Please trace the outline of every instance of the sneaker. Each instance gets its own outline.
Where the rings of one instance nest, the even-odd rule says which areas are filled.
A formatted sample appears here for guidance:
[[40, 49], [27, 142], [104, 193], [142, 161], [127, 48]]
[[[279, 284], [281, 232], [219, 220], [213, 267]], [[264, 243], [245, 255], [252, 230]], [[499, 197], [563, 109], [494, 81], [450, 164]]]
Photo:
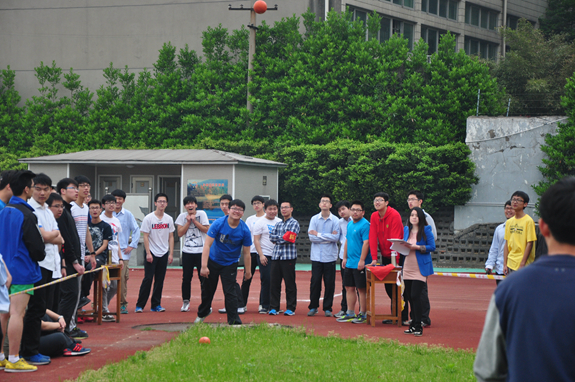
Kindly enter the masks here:
[[341, 317], [336, 320], [338, 322], [350, 322], [354, 320], [358, 316], [354, 315], [348, 315], [346, 314], [345, 316]]
[[361, 324], [366, 323], [366, 315], [362, 315], [358, 314], [355, 319], [354, 318], [351, 322], [355, 324]]
[[102, 321], [107, 322], [112, 322], [116, 321], [116, 318], [114, 316], [107, 314], [102, 317]]
[[285, 316], [294, 316], [295, 314], [295, 312], [291, 310], [287, 309], [284, 313]]
[[414, 334], [414, 336], [422, 336], [422, 328], [417, 329], [414, 327], [410, 327], [409, 329], [404, 331], [405, 334]]
[[260, 313], [258, 314], [268, 314], [269, 310], [268, 312], [268, 309], [264, 308], [260, 308], [258, 312]]
[[82, 324], [85, 323], [85, 319], [82, 317], [78, 317], [76, 321], [78, 324]]
[[136, 313], [143, 313], [143, 308], [139, 307], [136, 307], [135, 312]]
[[393, 324], [394, 320], [388, 319], [384, 320], [381, 322], [384, 324]]
[[190, 310], [190, 304], [189, 300], [184, 300], [181, 308], [181, 312], [189, 312]]
[[33, 372], [37, 370], [37, 367], [33, 365], [28, 364], [23, 358], [20, 358], [17, 362], [13, 363], [10, 362], [6, 360], [5, 368], [4, 371], [7, 372], [14, 372], [12, 373], [21, 372]]
[[338, 318], [344, 317], [346, 314], [346, 312], [342, 310], [341, 311], [334, 315], [333, 317]]
[[76, 344], [71, 348], [64, 349], [63, 356], [77, 356], [84, 355], [90, 353], [91, 349], [87, 348], [83, 348], [80, 344]]
[[324, 312], [326, 318], [327, 317], [332, 317], [333, 315], [331, 311], [329, 310], [328, 310]]
[[308, 313], [307, 312], [307, 316], [313, 316], [317, 314], [318, 312], [318, 310], [316, 309], [310, 309]]
[[120, 313], [123, 314], [128, 314], [128, 311], [127, 306], [121, 306], [121, 310]]
[[240, 307], [237, 309], [237, 313], [240, 314], [244, 314], [247, 310], [247, 308], [245, 307]]
[[92, 317], [84, 317], [84, 322], [86, 323], [95, 321], [94, 320], [94, 318]]
[[280, 310], [282, 309], [278, 310], [278, 314], [280, 314], [284, 313], [284, 310]]
[[226, 309], [224, 308], [222, 309], [218, 309], [218, 313], [222, 314], [226, 314]]
[[271, 315], [276, 315], [280, 314], [274, 309], [270, 309], [272, 310], [269, 310], [268, 314]]
[[427, 323], [426, 322], [422, 322], [422, 327], [429, 327], [431, 326], [431, 322]]
[[5, 367], [7, 362], [9, 361], [5, 358], [5, 359], [0, 361], [0, 370], [4, 370]]
[[204, 317], [200, 317], [198, 315], [194, 321], [194, 324], [198, 324], [203, 322], [207, 316], [208, 317], [212, 312], [212, 308], [210, 308], [209, 314]]
[[80, 329], [76, 327], [71, 331], [68, 334], [69, 337], [75, 339], [80, 338], [78, 339], [88, 338], [88, 334], [86, 331], [80, 330]]
[[154, 312], [165, 312], [165, 308], [164, 308], [159, 305], [154, 308], [151, 308], [151, 311]]
[[92, 301], [86, 297], [82, 297], [79, 301], [78, 305], [78, 309], [79, 309], [87, 305]]
[[46, 356], [43, 355], [38, 353], [38, 354], [28, 357], [22, 357], [28, 364], [37, 366], [40, 365], [46, 365], [50, 363], [51, 361], [50, 357]]
[[402, 321], [402, 325], [405, 326], [410, 326], [412, 321], [413, 320], [405, 320], [407, 321]]

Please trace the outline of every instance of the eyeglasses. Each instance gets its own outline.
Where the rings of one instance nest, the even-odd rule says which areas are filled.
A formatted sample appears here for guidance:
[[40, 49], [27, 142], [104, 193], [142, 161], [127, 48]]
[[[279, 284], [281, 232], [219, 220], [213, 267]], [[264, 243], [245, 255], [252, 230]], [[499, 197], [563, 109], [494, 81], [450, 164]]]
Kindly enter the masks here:
[[420, 199], [416, 198], [409, 198], [408, 197], [407, 202], [412, 202], [417, 201]]
[[238, 212], [244, 212], [244, 210], [240, 208], [234, 207], [230, 208], [231, 211]]
[[53, 205], [49, 207], [51, 208], [62, 209], [65, 207], [61, 204], [56, 204], [58, 205]]
[[378, 199], [374, 199], [374, 203], [381, 203], [385, 202], [385, 199], [381, 198], [376, 198]]
[[91, 186], [90, 184], [84, 183], [82, 184], [80, 184], [79, 187], [82, 188], [90, 188]]
[[354, 212], [360, 212], [364, 210], [360, 209], [352, 208], [351, 211]]
[[320, 204], [329, 204], [332, 202], [329, 200], [322, 200], [321, 199]]
[[521, 203], [524, 203], [524, 200], [520, 198], [513, 198], [512, 197], [511, 202]]
[[167, 201], [163, 200], [159, 200], [157, 201], [156, 202], [156, 203], [163, 204], [169, 203]]
[[289, 209], [292, 207], [288, 206], [284, 206], [280, 207], [280, 209]]
[[72, 186], [70, 187], [66, 187], [66, 189], [71, 190], [78, 191], [78, 188]]

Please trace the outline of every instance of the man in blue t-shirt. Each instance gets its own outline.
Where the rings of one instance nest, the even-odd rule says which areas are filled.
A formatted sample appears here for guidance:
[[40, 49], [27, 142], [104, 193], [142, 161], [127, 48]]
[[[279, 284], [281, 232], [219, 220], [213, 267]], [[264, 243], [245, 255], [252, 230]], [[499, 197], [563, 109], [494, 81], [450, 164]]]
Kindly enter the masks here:
[[218, 278], [221, 278], [225, 299], [225, 305], [228, 323], [233, 326], [242, 324], [237, 312], [236, 278], [239, 259], [243, 251], [245, 267], [244, 279], [251, 279], [251, 264], [250, 247], [252, 243], [251, 234], [247, 224], [241, 220], [245, 209], [245, 204], [238, 198], [229, 203], [229, 215], [219, 218], [211, 225], [203, 248], [201, 268], [201, 303], [198, 309], [198, 315], [194, 323], [201, 323], [212, 311], [211, 305], [218, 283]]
[[[366, 323], [366, 282], [365, 265], [372, 265], [372, 258], [370, 254], [369, 241], [369, 236], [370, 224], [364, 217], [365, 212], [363, 203], [360, 201], [353, 201], [351, 207], [351, 213], [352, 221], [348, 223], [346, 239], [344, 246], [342, 265], [345, 269], [343, 282], [346, 289], [346, 293], [348, 308], [345, 316], [337, 319], [338, 322]], [[356, 301], [356, 289], [359, 296], [359, 313], [356, 317], [354, 310]]]

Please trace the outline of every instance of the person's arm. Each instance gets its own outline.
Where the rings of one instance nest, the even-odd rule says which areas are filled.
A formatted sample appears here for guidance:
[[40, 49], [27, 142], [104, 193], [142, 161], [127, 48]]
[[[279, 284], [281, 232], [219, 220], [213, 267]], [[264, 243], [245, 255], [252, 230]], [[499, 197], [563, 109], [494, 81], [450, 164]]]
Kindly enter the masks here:
[[124, 250], [124, 254], [129, 255], [133, 249], [137, 249], [140, 237], [140, 229], [134, 216], [130, 213], [128, 218], [131, 232], [132, 240], [130, 244]]
[[283, 230], [279, 229], [281, 225], [283, 228], [283, 223], [279, 223], [274, 226], [274, 227], [272, 231], [269, 236], [270, 237], [270, 241], [275, 244], [283, 244], [286, 242], [283, 238]]
[[347, 258], [347, 239], [344, 244], [343, 257], [341, 265], [341, 267], [345, 269], [346, 268]]
[[480, 341], [477, 350], [473, 370], [478, 381], [505, 381], [508, 374], [508, 364], [506, 354], [506, 340], [500, 326], [500, 313], [495, 302], [495, 295], [493, 295], [490, 302], [487, 312], [484, 326]]
[[143, 236], [144, 240], [144, 244], [146, 256], [146, 261], [150, 263], [154, 262], [153, 261], [153, 259], [149, 246], [149, 233], [145, 232], [144, 232]]
[[316, 242], [317, 243], [324, 242], [318, 236], [319, 234], [316, 229], [317, 223], [317, 217], [315, 216], [311, 218], [308, 229], [308, 235], [309, 239], [312, 243]]
[[60, 326], [57, 328], [51, 330], [58, 330], [62, 331], [65, 329], [66, 325], [63, 315], [59, 315], [51, 310], [47, 309], [46, 310], [46, 315], [48, 315], [54, 322], [52, 323], [56, 323]]
[[9, 271], [7, 266], [6, 265], [3, 260], [0, 260], [2, 263], [2, 265], [6, 271], [7, 276], [5, 284], [6, 288], [9, 290], [12, 281], [12, 277]]
[[370, 251], [372, 255], [372, 259], [373, 258], [377, 259], [378, 253], [378, 240], [377, 236], [378, 222], [376, 217], [374, 220], [373, 215], [372, 215], [370, 223], [369, 233], [369, 237]]
[[95, 252], [96, 255], [100, 255], [103, 252], [108, 248], [109, 240], [104, 239], [100, 248], [98, 248]]
[[191, 222], [191, 220], [186, 218], [191, 215], [187, 215], [183, 224], [176, 223], [177, 233], [179, 237], [181, 237], [185, 235], [190, 226]]
[[204, 234], [208, 232], [210, 226], [209, 225], [204, 223], [208, 223], [208, 221], [202, 222], [202, 218], [201, 217], [198, 221], [198, 213], [196, 213], [195, 217], [192, 221], [193, 224]]
[[174, 242], [174, 237], [173, 232], [170, 232], [169, 235], [169, 251], [168, 264], [172, 264], [173, 260]]
[[504, 260], [503, 269], [504, 275], [507, 275], [509, 271], [508, 268], [507, 264], [509, 251], [508, 244], [507, 240], [505, 240], [504, 249]]
[[425, 253], [429, 254], [434, 251], [436, 250], [435, 240], [430, 226], [425, 226], [425, 230], [424, 230], [426, 238], [426, 241], [424, 245], [420, 245], [419, 253], [423, 254]]
[[493, 238], [492, 242], [485, 265], [485, 270], [487, 274], [491, 274], [495, 265], [499, 253], [500, 243], [501, 240], [499, 236], [499, 231], [497, 227], [496, 229]]
[[203, 277], [208, 277], [210, 272], [209, 273], [208, 263], [209, 255], [211, 247], [212, 246], [214, 242], [214, 238], [210, 236], [208, 236], [205, 241], [202, 253], [201, 262], [201, 268], [200, 275]]
[[250, 247], [252, 246], [243, 246], [244, 267], [244, 280], [248, 280], [252, 278], [251, 269], [251, 260]]
[[339, 239], [340, 234], [340, 230], [339, 221], [334, 221], [330, 219], [324, 223], [327, 225], [331, 225], [331, 231], [329, 232], [321, 233], [317, 233], [317, 238], [323, 243], [337, 243]]
[[44, 227], [39, 227], [44, 243], [53, 244], [61, 244], [59, 239], [60, 235], [59, 231], [57, 230], [48, 231], [43, 228]]
[[254, 245], [259, 256], [261, 264], [265, 267], [267, 265], [268, 261], [267, 257], [263, 254], [263, 251], [261, 247], [261, 234], [257, 234], [259, 235], [254, 235]]
[[44, 260], [45, 256], [45, 248], [44, 241], [40, 232], [39, 228], [37, 224], [37, 220], [36, 215], [32, 214], [29, 216], [25, 216], [22, 223], [22, 239], [29, 253], [31, 259], [37, 262]]
[[525, 250], [523, 257], [519, 266], [519, 268], [521, 268], [525, 267], [525, 266], [530, 254], [533, 247], [534, 242], [533, 241], [529, 241], [526, 245]]
[[369, 240], [364, 240], [362, 247], [362, 249], [359, 262], [358, 263], [358, 267], [357, 269], [361, 271], [362, 270], [365, 268], [365, 260], [369, 251], [370, 246], [369, 244]]
[[96, 268], [96, 262], [95, 255], [92, 255], [94, 252], [92, 240], [90, 232], [88, 227], [87, 226], [86, 233], [86, 245], [89, 251], [89, 254], [85, 255], [85, 261], [90, 261], [91, 265], [91, 268], [94, 269]]

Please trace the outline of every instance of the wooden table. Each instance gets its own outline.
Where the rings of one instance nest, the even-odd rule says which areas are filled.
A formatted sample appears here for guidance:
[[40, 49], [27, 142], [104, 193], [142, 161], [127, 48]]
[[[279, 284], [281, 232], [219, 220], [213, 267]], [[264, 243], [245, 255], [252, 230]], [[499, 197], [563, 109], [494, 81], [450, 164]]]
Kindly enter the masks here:
[[[94, 281], [93, 302], [93, 306], [92, 310], [87, 310], [78, 315], [81, 317], [93, 317], [100, 326], [102, 322], [103, 307], [102, 306], [103, 291], [102, 280], [103, 275], [101, 271], [95, 273], [96, 275]], [[118, 264], [112, 264], [107, 266], [109, 271], [109, 275], [110, 281], [117, 281], [116, 305], [116, 312], [111, 312], [107, 314], [115, 315], [116, 319], [116, 323], [120, 323], [121, 301], [121, 266]]]
[[[367, 267], [366, 272], [366, 279], [367, 283], [366, 287], [368, 310], [366, 313], [367, 319], [367, 323], [374, 327], [376, 320], [383, 320], [387, 319], [396, 320], [398, 327], [402, 325], [401, 319], [402, 305], [401, 287], [398, 287], [396, 283], [398, 273], [401, 272], [401, 268], [394, 268], [383, 280], [379, 280]], [[376, 284], [393, 284], [392, 295], [392, 306], [390, 315], [375, 314], [375, 290]]]

